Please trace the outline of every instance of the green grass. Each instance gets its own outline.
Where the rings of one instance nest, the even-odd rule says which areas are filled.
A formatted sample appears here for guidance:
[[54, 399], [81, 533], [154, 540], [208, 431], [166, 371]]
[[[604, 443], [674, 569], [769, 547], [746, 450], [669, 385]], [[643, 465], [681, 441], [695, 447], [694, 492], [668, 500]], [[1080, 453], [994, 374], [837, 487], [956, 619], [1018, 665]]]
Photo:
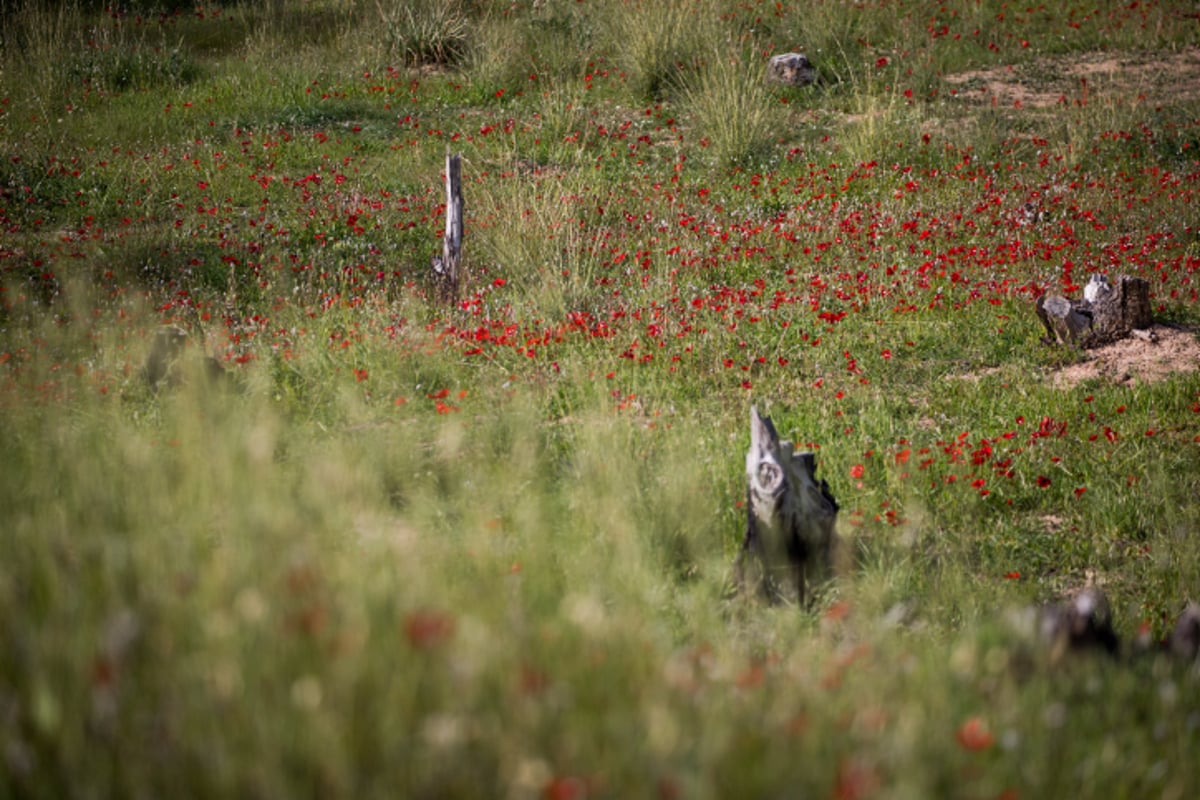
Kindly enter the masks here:
[[[1152, 85], [1094, 76], [1085, 99], [1071, 66], [1113, 54], [1139, 65], [1200, 46], [1188, 3], [1021, 10], [990, 0], [961, 13], [905, 3], [629, 2], [449, 3], [421, 29], [399, 22], [428, 4], [347, 0], [192, 7], [134, 3], [115, 17], [89, 1], [60, 6], [29, 1], [0, 4], [0, 632], [0, 796], [642, 797], [1187, 797], [1198, 782], [1197, 667], [1153, 656], [1054, 662], [1032, 639], [1020, 611], [1095, 582], [1106, 590], [1121, 637], [1164, 638], [1187, 602], [1200, 600], [1200, 379], [1195, 364], [1160, 382], [1053, 384], [1051, 373], [1085, 354], [1044, 347], [1032, 306], [1037, 293], [1078, 289], [1094, 269], [1147, 277], [1158, 320], [1198, 325], [1200, 109], [1186, 81], [1163, 71]], [[781, 434], [813, 450], [839, 504], [846, 559], [814, 609], [771, 608], [731, 596], [730, 571], [744, 528], [744, 459], [750, 403], [771, 414]], [[437, 304], [428, 264], [441, 245], [444, 156], [464, 155], [466, 285], [456, 305]], [[1006, 107], [953, 75], [1009, 65], [1015, 82], [1068, 98], [1053, 107]], [[815, 87], [783, 89], [760, 82], [769, 54], [804, 49], [823, 77]], [[169, 323], [189, 332], [171, 380], [153, 389], [143, 371], [158, 330]]]

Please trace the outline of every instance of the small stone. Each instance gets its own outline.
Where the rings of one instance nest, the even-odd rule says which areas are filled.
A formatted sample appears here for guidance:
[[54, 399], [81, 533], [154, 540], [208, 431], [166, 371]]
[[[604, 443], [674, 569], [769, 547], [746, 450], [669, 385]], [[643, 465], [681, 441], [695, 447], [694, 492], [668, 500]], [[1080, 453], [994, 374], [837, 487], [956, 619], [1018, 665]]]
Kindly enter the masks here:
[[789, 86], [803, 87], [813, 84], [817, 78], [816, 70], [808, 59], [806, 55], [794, 52], [777, 55], [770, 59], [767, 70], [767, 82], [772, 83], [777, 83]]

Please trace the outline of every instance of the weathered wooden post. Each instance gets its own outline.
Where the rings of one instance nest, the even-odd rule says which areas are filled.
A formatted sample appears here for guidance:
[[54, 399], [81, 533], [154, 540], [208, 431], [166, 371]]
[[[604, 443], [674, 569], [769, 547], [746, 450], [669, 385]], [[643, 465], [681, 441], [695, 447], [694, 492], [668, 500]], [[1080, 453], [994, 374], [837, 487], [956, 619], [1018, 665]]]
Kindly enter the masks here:
[[[751, 443], [746, 459], [747, 487], [747, 525], [741, 551], [736, 561], [734, 579], [739, 588], [745, 584], [747, 566], [760, 572], [752, 580], [766, 597], [773, 602], [793, 597], [801, 606], [811, 599], [810, 590], [813, 584], [830, 576], [836, 536], [835, 528], [838, 506], [825, 481], [815, 479], [815, 455], [810, 452], [794, 452], [794, 443], [780, 439], [769, 417], [760, 416], [756, 408], [751, 407]], [[748, 565], [748, 557], [757, 563]]]
[[463, 231], [463, 198], [461, 184], [461, 155], [448, 153], [446, 157], [445, 179], [446, 193], [446, 219], [442, 255], [433, 259], [433, 267], [439, 298], [444, 302], [453, 303], [457, 300], [460, 283], [461, 255]]

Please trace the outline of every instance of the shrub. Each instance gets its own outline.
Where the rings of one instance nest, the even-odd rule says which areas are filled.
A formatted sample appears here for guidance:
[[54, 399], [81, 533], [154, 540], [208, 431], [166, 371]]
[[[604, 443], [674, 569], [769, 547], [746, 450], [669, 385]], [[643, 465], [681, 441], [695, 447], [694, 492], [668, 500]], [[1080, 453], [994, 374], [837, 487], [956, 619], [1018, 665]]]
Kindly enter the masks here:
[[426, 64], [451, 64], [460, 61], [467, 51], [469, 28], [468, 14], [462, 2], [455, 0], [376, 0], [376, 6], [381, 24], [384, 43], [390, 53], [400, 57], [410, 66]]
[[686, 81], [685, 98], [694, 120], [709, 143], [709, 152], [715, 163], [721, 166], [741, 165], [754, 159], [771, 141], [774, 125], [769, 96], [760, 65], [752, 62], [744, 55], [731, 57], [715, 51], [704, 68]]
[[721, 33], [716, 25], [717, 13], [716, 3], [711, 0], [651, 0], [647, 2], [614, 3], [610, 16], [610, 38], [620, 63], [629, 75], [632, 88], [636, 96], [643, 99], [659, 99], [678, 87], [683, 76], [700, 65], [702, 55]]

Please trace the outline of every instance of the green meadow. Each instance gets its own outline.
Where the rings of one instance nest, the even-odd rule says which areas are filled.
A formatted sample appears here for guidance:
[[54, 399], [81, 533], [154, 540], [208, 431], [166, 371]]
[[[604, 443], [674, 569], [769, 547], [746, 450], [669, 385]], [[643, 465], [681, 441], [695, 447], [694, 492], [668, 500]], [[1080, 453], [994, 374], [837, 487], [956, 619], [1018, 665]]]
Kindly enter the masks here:
[[[202, 4], [172, 0], [0, 0], [0, 798], [138, 797], [887, 798], [1193, 797], [1200, 784], [1200, 666], [1158, 652], [1187, 605], [1200, 597], [1200, 90], [1200, 20], [1193, 2], [950, 3], [724, 0], [273, 0]], [[752, 404], [815, 459], [839, 504], [839, 571], [807, 610], [737, 595], [730, 579], [745, 527], [745, 460]], [[1141, 343], [1140, 361], [1045, 344], [1033, 303], [1048, 293], [1076, 296], [1093, 272], [1147, 279], [1159, 344]], [[1035, 634], [1029, 610], [1093, 585], [1106, 593], [1121, 654], [1051, 654]], [[430, 264], [443, 245], [446, 155], [463, 156], [464, 280], [453, 302], [440, 301]], [[800, 88], [765, 81], [769, 57], [805, 52], [818, 79]]]

